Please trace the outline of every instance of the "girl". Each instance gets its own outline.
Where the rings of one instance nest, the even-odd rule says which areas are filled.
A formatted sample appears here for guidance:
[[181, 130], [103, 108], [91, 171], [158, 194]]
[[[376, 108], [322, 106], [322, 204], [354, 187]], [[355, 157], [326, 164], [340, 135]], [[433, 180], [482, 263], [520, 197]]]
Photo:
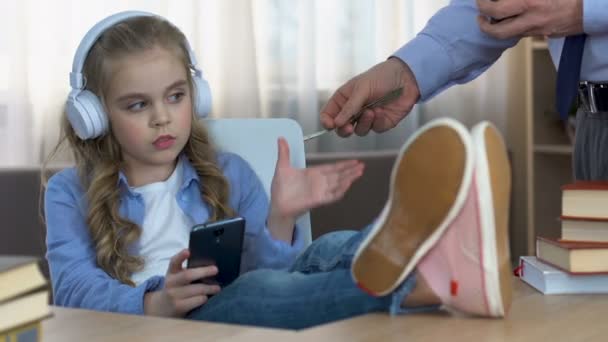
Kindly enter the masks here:
[[[373, 311], [407, 312], [433, 309], [444, 300], [439, 291], [424, 280], [435, 270], [430, 266], [427, 276], [411, 269], [431, 247], [431, 243], [418, 243], [438, 234], [450, 223], [428, 225], [400, 236], [386, 251], [423, 248], [396, 273], [388, 270], [387, 258], [373, 259], [377, 247], [371, 237], [390, 238], [392, 231], [384, 227], [394, 223], [390, 215], [383, 215], [380, 224], [360, 232], [338, 232], [321, 237], [303, 251], [301, 234], [294, 223], [297, 216], [312, 208], [338, 200], [363, 172], [363, 166], [355, 160], [300, 170], [289, 166], [288, 146], [283, 139], [278, 140], [279, 152], [269, 203], [259, 180], [246, 162], [235, 154], [215, 153], [204, 126], [197, 119], [210, 107], [208, 90], [184, 35], [174, 26], [160, 17], [140, 12], [127, 12], [112, 16], [99, 23], [85, 36], [76, 54], [71, 80], [74, 89], [70, 95], [62, 121], [63, 135], [75, 157], [76, 166], [55, 174], [46, 185], [47, 257], [50, 267], [55, 304], [99, 310], [298, 329]], [[189, 255], [187, 248], [190, 228], [195, 224], [227, 218], [242, 215], [246, 221], [241, 277], [225, 288], [193, 281], [214, 276], [219, 271], [213, 266], [187, 269], [182, 266]], [[462, 145], [464, 157], [458, 163], [470, 163], [465, 134], [458, 130], [456, 142], [439, 139], [437, 143]], [[456, 180], [459, 197], [468, 192], [466, 173], [459, 177], [444, 177], [447, 181]], [[377, 275], [390, 277], [388, 288], [374, 288]], [[351, 263], [355, 277], [361, 287], [381, 296], [371, 296], [357, 287], [351, 277]], [[447, 208], [454, 214], [461, 206], [449, 202]], [[445, 186], [441, 179], [433, 179], [439, 188]], [[455, 168], [446, 166], [438, 169], [450, 171]]]

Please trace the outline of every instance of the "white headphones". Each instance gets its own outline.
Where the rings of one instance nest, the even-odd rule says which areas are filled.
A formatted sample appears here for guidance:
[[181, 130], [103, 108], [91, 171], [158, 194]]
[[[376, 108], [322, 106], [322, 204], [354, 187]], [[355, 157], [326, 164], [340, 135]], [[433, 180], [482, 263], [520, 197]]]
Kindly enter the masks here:
[[[146, 16], [158, 16], [151, 13], [136, 11], [127, 11], [112, 15], [102, 20], [89, 30], [80, 43], [76, 51], [70, 76], [70, 84], [72, 89], [68, 96], [66, 107], [68, 120], [78, 136], [84, 140], [95, 138], [104, 134], [108, 129], [108, 119], [101, 101], [97, 95], [90, 91], [85, 89], [86, 79], [82, 73], [85, 61], [90, 49], [104, 32], [111, 27], [130, 18]], [[197, 62], [194, 53], [186, 40], [186, 46], [193, 74], [192, 77], [194, 85], [192, 98], [194, 110], [198, 117], [203, 118], [207, 116], [211, 109], [211, 94], [209, 84], [204, 78], [201, 70], [197, 68]]]

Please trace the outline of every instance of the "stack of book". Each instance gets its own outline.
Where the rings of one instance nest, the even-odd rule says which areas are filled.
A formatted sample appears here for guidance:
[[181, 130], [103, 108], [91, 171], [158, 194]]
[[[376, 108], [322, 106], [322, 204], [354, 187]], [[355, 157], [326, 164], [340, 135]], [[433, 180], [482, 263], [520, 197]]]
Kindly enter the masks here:
[[50, 316], [51, 312], [48, 304], [49, 292], [46, 280], [39, 268], [36, 258], [20, 256], [0, 256], [0, 342], [41, 341], [41, 321], [45, 318]]
[[536, 239], [536, 257], [520, 257], [520, 277], [534, 287], [546, 294], [604, 293], [608, 293], [608, 182], [578, 182], [562, 186], [561, 238], [556, 239], [539, 236]]

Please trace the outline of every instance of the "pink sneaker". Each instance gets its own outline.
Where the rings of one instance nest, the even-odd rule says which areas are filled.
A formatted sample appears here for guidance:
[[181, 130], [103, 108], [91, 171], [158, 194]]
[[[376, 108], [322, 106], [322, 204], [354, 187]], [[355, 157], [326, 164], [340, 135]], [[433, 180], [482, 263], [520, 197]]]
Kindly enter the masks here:
[[392, 171], [389, 199], [371, 232], [361, 244], [352, 260], [351, 272], [354, 280], [364, 291], [377, 296], [385, 295], [393, 291], [413, 271], [420, 260], [437, 242], [442, 234], [460, 211], [469, 192], [474, 167], [473, 147], [470, 134], [464, 126], [455, 120], [445, 118], [432, 121], [419, 129], [402, 147]]
[[505, 146], [500, 134], [494, 126], [486, 122], [481, 122], [472, 129], [472, 136], [475, 149], [475, 168], [472, 182], [463, 208], [436, 245], [422, 260], [417, 268], [430, 287], [446, 307], [468, 314], [493, 317], [503, 317], [509, 309], [511, 301], [511, 278], [508, 233], [508, 217], [511, 180], [510, 168]]

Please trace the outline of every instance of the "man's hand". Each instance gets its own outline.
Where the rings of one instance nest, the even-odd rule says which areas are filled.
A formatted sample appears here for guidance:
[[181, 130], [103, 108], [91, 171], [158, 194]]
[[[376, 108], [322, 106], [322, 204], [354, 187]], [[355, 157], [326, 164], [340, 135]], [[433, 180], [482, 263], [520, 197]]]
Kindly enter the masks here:
[[190, 254], [188, 250], [182, 250], [171, 258], [165, 279], [165, 287], [161, 290], [147, 293], [144, 297], [144, 314], [151, 315], [169, 317], [182, 317], [191, 310], [204, 304], [208, 299], [208, 295], [216, 294], [220, 292], [220, 287], [216, 285], [198, 284], [190, 284], [195, 280], [207, 278], [215, 276], [218, 272], [217, 267], [213, 266], [186, 269], [182, 268], [182, 263], [187, 260]]
[[[337, 133], [343, 137], [350, 136], [353, 132], [361, 136], [368, 134], [370, 130], [377, 132], [383, 132], [396, 126], [411, 110], [420, 97], [420, 92], [415, 78], [411, 70], [404, 62], [397, 58], [389, 58], [388, 60], [378, 64], [365, 72], [353, 78], [343, 85], [334, 93], [321, 111], [320, 120], [326, 129], [337, 129]], [[386, 105], [366, 110], [360, 118], [355, 128], [349, 123], [350, 119], [366, 104], [375, 100], [400, 87], [404, 88], [402, 95], [397, 99]]]
[[[491, 36], [501, 39], [507, 39], [516, 37], [533, 36], [561, 37], [583, 33], [583, 7], [582, 0], [476, 0], [481, 15], [478, 18], [480, 29]], [[499, 21], [491, 24], [489, 17]]]

